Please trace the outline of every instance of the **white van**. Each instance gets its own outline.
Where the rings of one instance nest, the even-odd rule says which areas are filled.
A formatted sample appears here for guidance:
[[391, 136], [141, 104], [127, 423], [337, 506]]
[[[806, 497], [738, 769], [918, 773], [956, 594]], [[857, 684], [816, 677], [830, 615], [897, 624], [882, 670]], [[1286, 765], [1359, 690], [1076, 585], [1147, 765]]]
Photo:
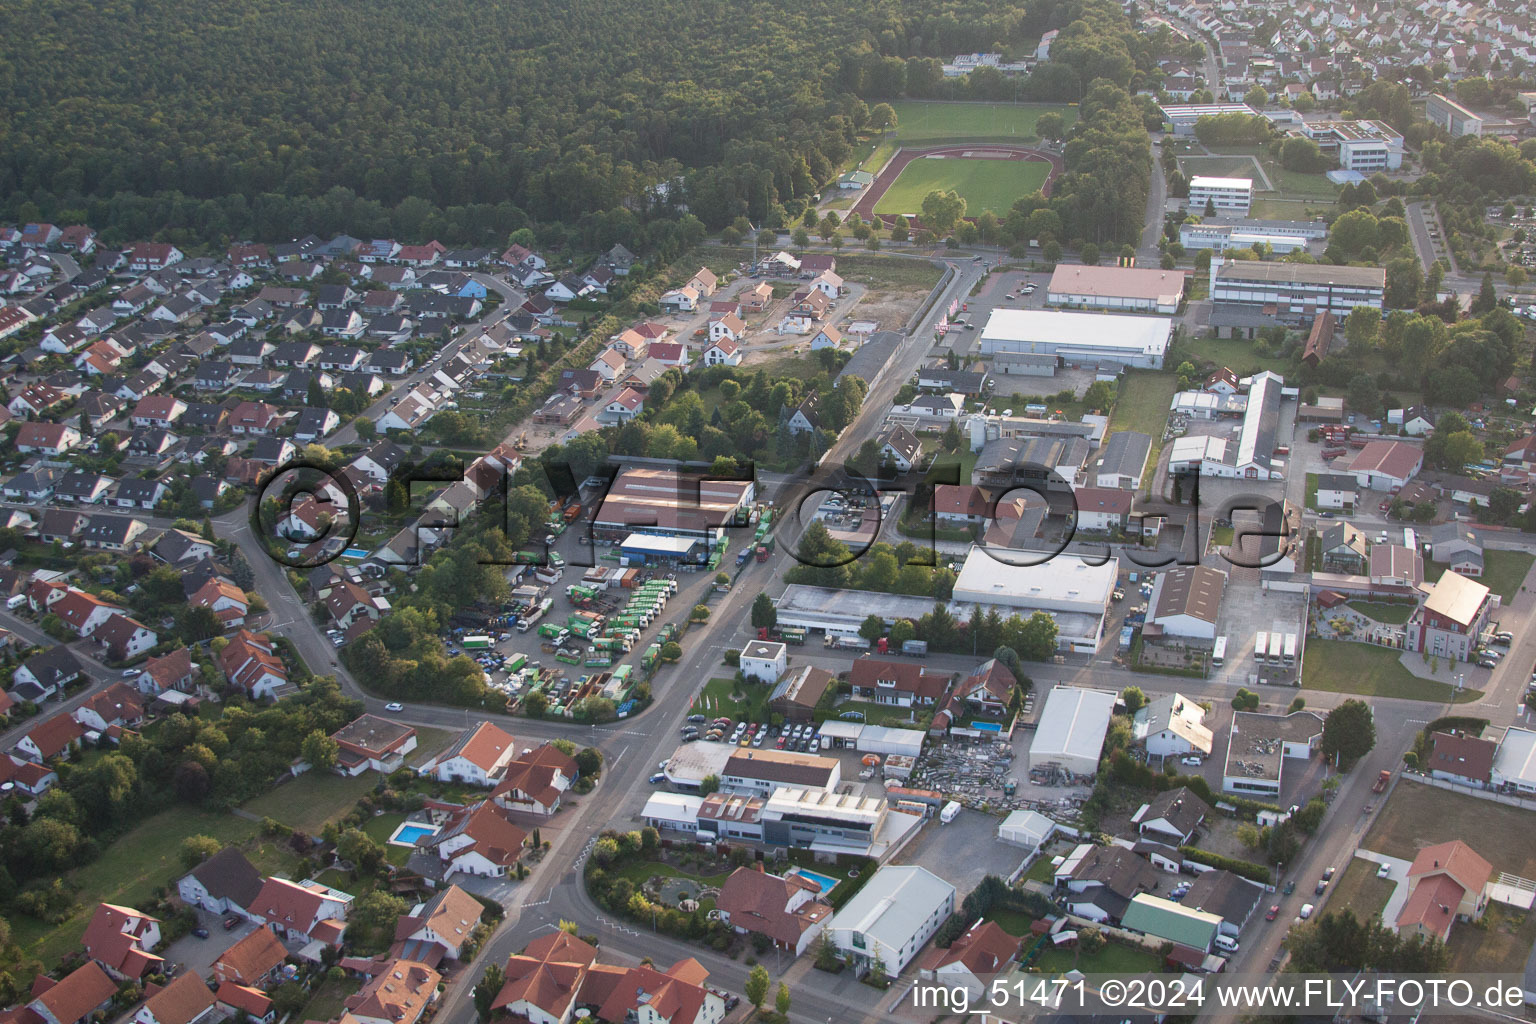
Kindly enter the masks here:
[[1217, 935], [1215, 939], [1215, 944], [1216, 948], [1226, 953], [1236, 953], [1239, 949], [1239, 943], [1234, 939], [1225, 935]]

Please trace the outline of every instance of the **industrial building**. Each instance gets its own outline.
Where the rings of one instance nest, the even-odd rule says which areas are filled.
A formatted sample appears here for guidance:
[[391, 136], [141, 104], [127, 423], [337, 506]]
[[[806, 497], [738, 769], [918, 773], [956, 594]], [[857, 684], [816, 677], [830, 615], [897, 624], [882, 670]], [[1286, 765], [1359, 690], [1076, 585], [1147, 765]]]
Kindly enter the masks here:
[[1090, 776], [1096, 773], [1104, 741], [1117, 698], [1115, 693], [1067, 686], [1055, 686], [1047, 696], [1030, 750], [1030, 768], [1053, 764], [1076, 776]]
[[1524, 794], [1536, 794], [1536, 731], [1515, 727], [1506, 729], [1493, 762], [1490, 782], [1496, 789], [1511, 789]]
[[994, 371], [1051, 376], [1060, 364], [1117, 370], [1127, 367], [1161, 369], [1172, 332], [1172, 319], [1160, 316], [1140, 316], [998, 308], [992, 312], [980, 338], [980, 355], [994, 360]]
[[1448, 132], [1453, 138], [1468, 135], [1482, 135], [1484, 120], [1478, 115], [1455, 101], [1437, 93], [1428, 97], [1425, 102], [1426, 119]]
[[[746, 525], [755, 493], [752, 481], [710, 479], [704, 473], [649, 466], [626, 466], [615, 477], [593, 519], [593, 537], [638, 545], [640, 536], [667, 537], [701, 541], [706, 549], [713, 549], [723, 540], [728, 526]], [[678, 546], [657, 549], [658, 557], [677, 557]]]
[[1058, 264], [1047, 287], [1047, 303], [1054, 306], [1068, 306], [1117, 311], [1174, 314], [1185, 296], [1186, 277], [1183, 271], [1171, 270]]
[[838, 759], [783, 750], [748, 748], [730, 755], [719, 777], [721, 790], [752, 795], [769, 796], [777, 789], [784, 786], [830, 791], [841, 781], [841, 766]]
[[1249, 178], [1198, 176], [1190, 177], [1188, 203], [1189, 209], [1197, 213], [1210, 211], [1216, 216], [1247, 217], [1251, 210], [1253, 195], [1253, 180]]
[[1143, 475], [1150, 455], [1152, 439], [1149, 435], [1134, 431], [1117, 431], [1109, 436], [1094, 472], [1094, 485], [1101, 488], [1140, 489]]
[[1168, 636], [1214, 642], [1227, 576], [1226, 572], [1206, 566], [1196, 565], [1173, 568], [1158, 574], [1153, 589], [1144, 637], [1154, 638]]
[[884, 799], [785, 786], [766, 798], [761, 814], [762, 841], [770, 845], [809, 850], [824, 854], [850, 854], [882, 858], [923, 823], [923, 815], [894, 809]]
[[1240, 711], [1234, 713], [1226, 759], [1223, 771], [1223, 789], [1230, 792], [1278, 798], [1281, 794], [1283, 766], [1286, 759], [1309, 759], [1316, 750], [1321, 739], [1323, 723], [1321, 717], [1312, 712], [1303, 710], [1286, 715], [1272, 715]]
[[1361, 488], [1385, 491], [1401, 488], [1417, 475], [1423, 465], [1423, 448], [1400, 441], [1376, 440], [1367, 442], [1351, 462], [1347, 471]]
[[1210, 293], [1215, 306], [1211, 320], [1212, 326], [1233, 328], [1232, 337], [1245, 329], [1250, 337], [1258, 329], [1278, 323], [1309, 325], [1319, 311], [1326, 311], [1341, 319], [1359, 305], [1381, 310], [1384, 302], [1385, 270], [1379, 267], [1353, 267], [1312, 264], [1229, 261], [1219, 257], [1212, 259]]
[[940, 926], [955, 911], [956, 893], [954, 886], [923, 868], [915, 866], [882, 867], [829, 921], [826, 930], [833, 944], [844, 957], [861, 968], [879, 958], [889, 975], [899, 974], [915, 957]]
[[1187, 223], [1180, 225], [1180, 242], [1188, 250], [1209, 249], [1219, 253], [1231, 249], [1248, 249], [1258, 245], [1264, 245], [1278, 255], [1306, 249], [1309, 239], [1297, 235], [1273, 234], [1232, 224], [1210, 222], [1197, 224]]
[[956, 605], [975, 605], [982, 611], [995, 605], [1005, 617], [1014, 611], [1026, 618], [1036, 610], [1050, 615], [1057, 622], [1059, 647], [1092, 654], [1102, 638], [1103, 622], [1115, 588], [1119, 560], [1111, 557], [1096, 566], [1075, 555], [1059, 554], [1045, 563], [1022, 567], [1001, 562], [979, 546], [972, 546], [955, 584], [952, 599]]
[[[916, 620], [932, 611], [934, 602], [929, 598], [862, 591], [856, 592], [791, 583], [775, 602], [778, 627], [793, 627], [824, 632], [833, 635], [856, 636], [860, 626], [869, 614], [880, 615], [889, 626], [902, 619]], [[954, 609], [962, 622], [968, 620], [969, 612], [962, 609]]]
[[1251, 116], [1258, 116], [1256, 110], [1244, 103], [1208, 103], [1204, 104], [1189, 104], [1167, 105], [1160, 107], [1163, 119], [1175, 136], [1192, 136], [1200, 118], [1236, 113]]
[[1235, 439], [1206, 435], [1188, 435], [1175, 439], [1170, 450], [1169, 471], [1175, 473], [1261, 480], [1284, 479], [1285, 462], [1275, 457], [1284, 380], [1270, 371], [1262, 371], [1251, 378], [1243, 420]]

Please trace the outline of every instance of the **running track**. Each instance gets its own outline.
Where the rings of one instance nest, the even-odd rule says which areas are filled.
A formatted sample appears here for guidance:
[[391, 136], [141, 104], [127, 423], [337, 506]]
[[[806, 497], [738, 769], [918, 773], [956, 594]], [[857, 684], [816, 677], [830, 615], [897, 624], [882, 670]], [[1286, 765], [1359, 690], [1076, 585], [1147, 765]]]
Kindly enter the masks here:
[[987, 155], [979, 158], [1046, 161], [1052, 167], [1040, 190], [1049, 197], [1054, 179], [1064, 172], [1064, 163], [1060, 155], [1047, 151], [1003, 144], [974, 143], [924, 149], [899, 149], [852, 209], [866, 222], [873, 221], [875, 205], [911, 161], [931, 155], [959, 157], [967, 153]]

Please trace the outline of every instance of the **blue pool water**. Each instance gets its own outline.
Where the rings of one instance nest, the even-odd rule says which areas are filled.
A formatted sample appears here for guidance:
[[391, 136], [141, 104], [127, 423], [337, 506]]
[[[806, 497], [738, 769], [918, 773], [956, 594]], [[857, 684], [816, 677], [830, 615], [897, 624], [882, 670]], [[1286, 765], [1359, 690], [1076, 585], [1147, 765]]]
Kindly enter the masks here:
[[818, 885], [823, 896], [830, 892], [839, 883], [838, 879], [824, 875], [802, 868], [796, 868], [793, 872], [812, 881]]
[[369, 553], [366, 549], [352, 547], [344, 550], [343, 556], [352, 559], [362, 559], [367, 557]]
[[1000, 723], [978, 721], [974, 721], [969, 724], [971, 728], [978, 731], [1000, 733], [1001, 729]]
[[438, 827], [433, 825], [407, 822], [401, 824], [390, 838], [389, 844], [409, 847], [415, 845], [421, 838], [434, 835], [439, 831]]

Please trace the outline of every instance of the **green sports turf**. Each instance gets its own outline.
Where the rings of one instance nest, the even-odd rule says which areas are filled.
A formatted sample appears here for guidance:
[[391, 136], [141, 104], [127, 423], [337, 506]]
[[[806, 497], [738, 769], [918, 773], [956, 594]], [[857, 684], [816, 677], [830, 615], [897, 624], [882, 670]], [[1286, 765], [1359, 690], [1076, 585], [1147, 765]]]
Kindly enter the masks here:
[[906, 100], [891, 104], [897, 116], [896, 140], [907, 146], [932, 144], [950, 140], [969, 140], [992, 139], [1025, 143], [1036, 141], [1034, 127], [1039, 115], [1048, 112], [1060, 112], [1069, 128], [1078, 116], [1075, 104], [945, 103]]
[[1049, 173], [1050, 165], [1042, 161], [949, 158], [937, 159], [920, 158], [911, 162], [876, 204], [875, 211], [881, 214], [920, 214], [923, 199], [932, 191], [953, 189], [967, 200], [966, 216], [975, 216], [988, 209], [1001, 216], [1006, 214], [1016, 200], [1040, 189]]

